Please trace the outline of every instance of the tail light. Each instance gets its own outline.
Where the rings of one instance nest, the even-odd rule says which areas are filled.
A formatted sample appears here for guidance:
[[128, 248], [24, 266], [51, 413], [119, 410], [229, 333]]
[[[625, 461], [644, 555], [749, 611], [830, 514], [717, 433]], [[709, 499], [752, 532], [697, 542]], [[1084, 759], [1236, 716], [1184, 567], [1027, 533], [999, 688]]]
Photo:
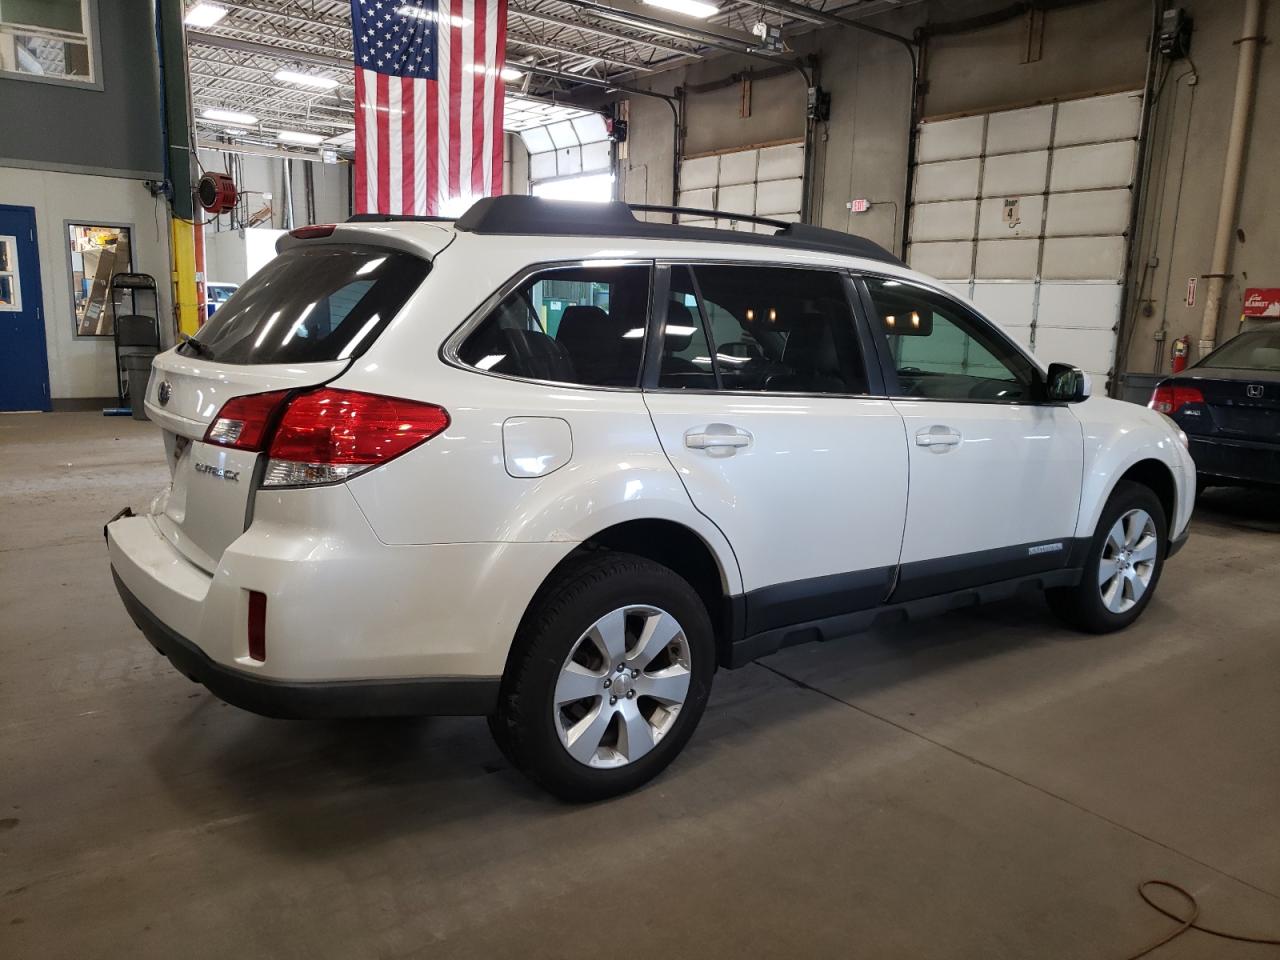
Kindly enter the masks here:
[[324, 224], [322, 225], [312, 225], [300, 227], [290, 231], [290, 236], [299, 239], [317, 239], [330, 237], [335, 232], [335, 225], [331, 224]]
[[205, 441], [239, 449], [268, 452], [269, 457], [263, 483], [266, 487], [303, 486], [340, 482], [403, 454], [442, 432], [451, 423], [447, 410], [437, 405], [346, 390], [324, 388], [288, 398], [284, 390], [240, 397], [228, 401], [206, 433]]
[[204, 441], [241, 450], [257, 451], [262, 449], [268, 430], [277, 411], [287, 396], [287, 391], [274, 391], [232, 398], [223, 406], [205, 434]]
[[257, 591], [249, 591], [248, 600], [248, 618], [247, 625], [248, 651], [250, 658], [260, 662], [265, 662], [266, 656], [266, 645], [265, 624], [267, 599], [265, 594]]
[[1150, 408], [1166, 415], [1171, 415], [1185, 405], [1204, 402], [1204, 398], [1200, 389], [1194, 387], [1163, 385], [1157, 387], [1149, 404]]

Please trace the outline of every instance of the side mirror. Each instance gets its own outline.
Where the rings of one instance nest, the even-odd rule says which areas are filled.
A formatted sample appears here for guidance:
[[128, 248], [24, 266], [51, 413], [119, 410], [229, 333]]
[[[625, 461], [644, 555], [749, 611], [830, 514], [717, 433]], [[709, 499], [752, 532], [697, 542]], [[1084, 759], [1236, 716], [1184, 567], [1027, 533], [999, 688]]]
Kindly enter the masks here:
[[1052, 363], [1048, 368], [1046, 387], [1048, 399], [1053, 402], [1076, 403], [1087, 399], [1091, 394], [1091, 378], [1087, 373], [1069, 364], [1061, 363]]

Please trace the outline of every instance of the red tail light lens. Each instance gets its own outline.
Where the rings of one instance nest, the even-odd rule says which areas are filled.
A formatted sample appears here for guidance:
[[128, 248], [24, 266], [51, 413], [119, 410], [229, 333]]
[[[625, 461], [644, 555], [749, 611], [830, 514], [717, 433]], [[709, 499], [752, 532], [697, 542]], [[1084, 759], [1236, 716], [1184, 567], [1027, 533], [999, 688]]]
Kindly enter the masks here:
[[249, 591], [248, 602], [248, 620], [247, 624], [248, 650], [250, 658], [263, 663], [266, 658], [266, 647], [265, 624], [267, 598], [263, 593], [256, 591]]
[[436, 405], [357, 392], [326, 388], [296, 397], [288, 405], [272, 437], [264, 486], [297, 486], [338, 482], [399, 456], [442, 432], [451, 423], [447, 410]]
[[290, 236], [299, 239], [316, 239], [329, 237], [335, 232], [335, 225], [329, 224], [325, 225], [313, 225], [300, 227], [290, 231]]
[[1185, 405], [1204, 402], [1204, 398], [1200, 389], [1194, 387], [1176, 386], [1158, 386], [1154, 392], [1148, 407], [1166, 415], [1171, 415]]
[[231, 398], [222, 408], [206, 433], [203, 441], [242, 450], [259, 451], [263, 449], [269, 427], [288, 391], [273, 391]]

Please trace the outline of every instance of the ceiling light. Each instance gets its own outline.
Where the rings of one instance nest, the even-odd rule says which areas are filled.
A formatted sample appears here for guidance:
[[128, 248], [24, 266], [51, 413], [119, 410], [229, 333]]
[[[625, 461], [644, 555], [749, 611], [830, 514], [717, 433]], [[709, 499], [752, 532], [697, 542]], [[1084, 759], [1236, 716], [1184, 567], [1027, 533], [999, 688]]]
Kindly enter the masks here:
[[323, 76], [292, 71], [285, 69], [280, 69], [274, 75], [274, 79], [281, 82], [330, 90], [338, 86], [339, 81]]
[[203, 111], [202, 115], [204, 119], [243, 126], [251, 126], [258, 124], [258, 118], [252, 115], [240, 112], [217, 109], [208, 109]]
[[226, 8], [213, 4], [201, 2], [188, 9], [184, 19], [185, 24], [199, 28], [206, 28], [214, 25], [224, 18], [228, 12]]
[[[436, 11], [422, 7], [406, 4], [399, 7], [395, 12], [400, 16], [429, 21], [438, 21], [442, 19]], [[448, 19], [451, 26], [459, 28], [470, 25], [472, 21], [467, 18], [451, 14]]]
[[249, 132], [242, 128], [230, 127], [226, 127], [223, 132], [226, 134], [233, 136], [241, 136], [245, 135]]
[[277, 132], [277, 139], [282, 142], [305, 145], [316, 145], [320, 143], [325, 139], [322, 135], [288, 130], [282, 130]]
[[689, 16], [702, 19], [712, 16], [720, 12], [718, 6], [699, 0], [642, 0], [646, 4]]
[[464, 66], [464, 71], [470, 73], [484, 73], [490, 75], [499, 75], [504, 82], [514, 82], [524, 77], [524, 71], [510, 66], [504, 66], [499, 70], [491, 67], [487, 68], [481, 64], [473, 63]]

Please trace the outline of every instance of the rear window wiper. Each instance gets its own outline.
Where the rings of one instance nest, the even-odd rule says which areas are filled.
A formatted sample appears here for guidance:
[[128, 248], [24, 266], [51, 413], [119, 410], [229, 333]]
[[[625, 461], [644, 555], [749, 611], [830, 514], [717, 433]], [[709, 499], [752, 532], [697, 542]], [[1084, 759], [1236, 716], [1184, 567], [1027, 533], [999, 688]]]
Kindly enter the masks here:
[[189, 347], [194, 351], [196, 355], [212, 360], [213, 352], [209, 346], [189, 335], [183, 333], [182, 338], [182, 345]]

